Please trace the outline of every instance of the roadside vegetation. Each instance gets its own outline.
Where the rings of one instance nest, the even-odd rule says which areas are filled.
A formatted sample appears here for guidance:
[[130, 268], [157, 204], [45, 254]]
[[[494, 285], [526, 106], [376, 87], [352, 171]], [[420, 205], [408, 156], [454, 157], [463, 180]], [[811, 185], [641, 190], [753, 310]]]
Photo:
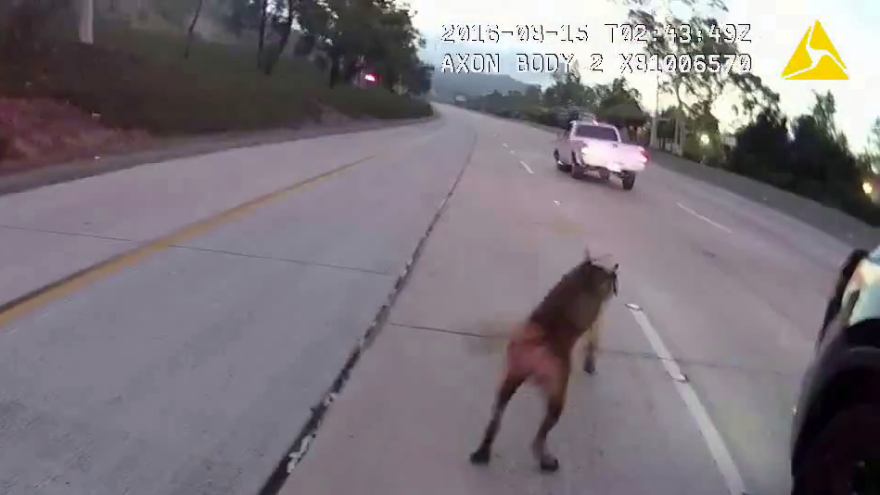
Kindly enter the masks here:
[[[84, 41], [77, 31], [78, 7], [93, 0], [28, 0], [0, 8], [0, 107], [21, 108], [21, 101], [74, 106], [105, 128], [144, 132], [156, 137], [305, 126], [323, 119], [395, 119], [431, 116], [432, 108], [421, 96], [430, 89], [431, 69], [420, 62], [415, 51], [424, 42], [412, 25], [409, 11], [385, 0], [368, 0], [357, 4], [341, 0], [139, 0], [94, 0], [93, 42]], [[0, 152], [14, 148], [10, 143], [16, 132], [0, 110]], [[366, 72], [375, 73], [376, 81], [368, 84], [363, 79]], [[128, 4], [151, 10], [124, 11]], [[201, 34], [219, 32], [221, 37]]]
[[[788, 120], [780, 111], [778, 94], [767, 88], [758, 76], [735, 70], [727, 75], [708, 71], [662, 73], [659, 80], [660, 94], [673, 97], [676, 103], [660, 112], [657, 128], [658, 145], [663, 149], [697, 162], [755, 179], [843, 211], [874, 226], [880, 225], [876, 170], [880, 160], [880, 117], [875, 123], [869, 148], [860, 153], [852, 152], [844, 136], [835, 126], [835, 102], [832, 93], [818, 94], [810, 112]], [[555, 74], [554, 84], [542, 91], [539, 87], [503, 94], [496, 92], [476, 98], [459, 99], [459, 105], [509, 118], [517, 118], [555, 127], [564, 127], [572, 114], [589, 112], [601, 119], [631, 129], [629, 135], [643, 144], [649, 144], [651, 118], [641, 107], [642, 96], [620, 77], [608, 85], [584, 85], [576, 71]], [[648, 32], [663, 32], [686, 23], [719, 34], [718, 38], [708, 37], [688, 43], [674, 43], [668, 38], [656, 38], [643, 46], [646, 54], [702, 55], [717, 54], [737, 55], [741, 53], [737, 42], [726, 39], [724, 29], [713, 17], [702, 17], [697, 13], [712, 9], [727, 10], [722, 0], [675, 0], [671, 2], [654, 2], [650, 0], [620, 0], [630, 6], [629, 23], [648, 25]], [[717, 98], [722, 95], [734, 96], [734, 110], [743, 123], [731, 137], [722, 135], [715, 115]], [[670, 3], [676, 3], [691, 10], [692, 17], [684, 19], [671, 14]]]

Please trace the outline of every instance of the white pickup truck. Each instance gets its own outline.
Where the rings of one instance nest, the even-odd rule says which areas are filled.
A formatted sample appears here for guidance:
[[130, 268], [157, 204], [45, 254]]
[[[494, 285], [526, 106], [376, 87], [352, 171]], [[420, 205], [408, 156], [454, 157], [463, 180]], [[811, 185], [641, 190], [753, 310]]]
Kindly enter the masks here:
[[559, 170], [570, 173], [575, 178], [580, 178], [585, 172], [597, 172], [602, 179], [607, 180], [612, 175], [619, 177], [625, 190], [632, 190], [637, 174], [644, 170], [649, 158], [648, 153], [643, 147], [624, 143], [620, 131], [612, 125], [589, 120], [571, 122], [568, 129], [558, 138], [554, 152], [554, 158]]

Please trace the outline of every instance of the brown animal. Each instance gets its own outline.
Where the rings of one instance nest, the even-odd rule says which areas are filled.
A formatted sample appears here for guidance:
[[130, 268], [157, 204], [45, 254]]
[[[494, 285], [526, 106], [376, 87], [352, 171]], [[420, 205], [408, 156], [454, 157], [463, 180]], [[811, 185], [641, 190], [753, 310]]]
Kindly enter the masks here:
[[604, 305], [617, 291], [617, 264], [610, 268], [597, 265], [587, 252], [586, 259], [562, 277], [525, 321], [514, 328], [507, 345], [506, 370], [495, 399], [492, 415], [479, 446], [470, 456], [472, 464], [489, 464], [491, 449], [505, 409], [513, 395], [526, 380], [531, 379], [541, 388], [547, 399], [546, 413], [532, 444], [532, 450], [542, 471], [553, 472], [559, 468], [558, 459], [547, 451], [546, 444], [547, 435], [559, 420], [564, 407], [571, 368], [571, 354], [580, 339], [586, 340], [585, 372], [595, 373], [595, 356], [598, 344], [598, 321]]

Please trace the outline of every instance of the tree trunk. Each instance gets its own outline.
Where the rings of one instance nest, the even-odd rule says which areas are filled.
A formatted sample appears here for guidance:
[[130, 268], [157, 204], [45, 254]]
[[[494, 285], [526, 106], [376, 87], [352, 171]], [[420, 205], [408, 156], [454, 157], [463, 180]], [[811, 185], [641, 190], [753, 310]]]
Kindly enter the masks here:
[[680, 92], [680, 85], [676, 84], [675, 89], [675, 94], [677, 102], [677, 108], [675, 120], [673, 143], [675, 155], [683, 156], [684, 140], [685, 142], [684, 133], [685, 129], [684, 124], [684, 114], [683, 103]]
[[258, 39], [258, 45], [257, 62], [258, 68], [263, 68], [264, 59], [263, 61], [266, 27], [268, 19], [268, 0], [260, 0], [261, 12]]
[[340, 64], [339, 59], [335, 54], [331, 54], [330, 58], [329, 81], [329, 87], [332, 89], [337, 83], [339, 79], [340, 71]]
[[395, 91], [396, 76], [394, 71], [390, 70], [385, 73], [383, 82], [386, 88], [389, 92], [394, 93]]
[[199, 0], [192, 20], [189, 26], [186, 40], [184, 58], [188, 59], [190, 55], [191, 47], [194, 35], [194, 30], [199, 19], [204, 4], [204, 0]]
[[279, 41], [277, 49], [266, 62], [265, 71], [265, 75], [271, 75], [273, 71], [283, 54], [289, 41], [292, 30], [292, 26], [294, 19], [294, 4], [295, 0], [287, 0], [288, 7], [287, 18], [285, 21], [285, 28]]
[[94, 0], [79, 0], [78, 5], [78, 36], [79, 42], [90, 45], [94, 43], [94, 30], [93, 26], [94, 18]]
[[343, 73], [343, 79], [347, 85], [360, 82], [355, 80], [357, 75], [359, 71], [359, 63], [358, 58], [350, 57], [348, 61], [344, 64]]

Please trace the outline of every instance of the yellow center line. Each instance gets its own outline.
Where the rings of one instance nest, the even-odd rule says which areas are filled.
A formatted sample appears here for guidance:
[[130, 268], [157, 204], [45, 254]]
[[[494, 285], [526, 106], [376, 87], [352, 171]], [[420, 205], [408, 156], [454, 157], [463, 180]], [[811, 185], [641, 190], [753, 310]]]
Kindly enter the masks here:
[[7, 326], [12, 322], [32, 313], [51, 303], [73, 294], [78, 291], [140, 262], [148, 257], [201, 236], [221, 226], [239, 219], [253, 212], [257, 209], [282, 200], [288, 195], [320, 182], [334, 178], [350, 170], [357, 165], [380, 155], [371, 155], [257, 198], [203, 220], [196, 222], [168, 235], [146, 243], [131, 250], [79, 271], [60, 280], [0, 305], [0, 328]]

